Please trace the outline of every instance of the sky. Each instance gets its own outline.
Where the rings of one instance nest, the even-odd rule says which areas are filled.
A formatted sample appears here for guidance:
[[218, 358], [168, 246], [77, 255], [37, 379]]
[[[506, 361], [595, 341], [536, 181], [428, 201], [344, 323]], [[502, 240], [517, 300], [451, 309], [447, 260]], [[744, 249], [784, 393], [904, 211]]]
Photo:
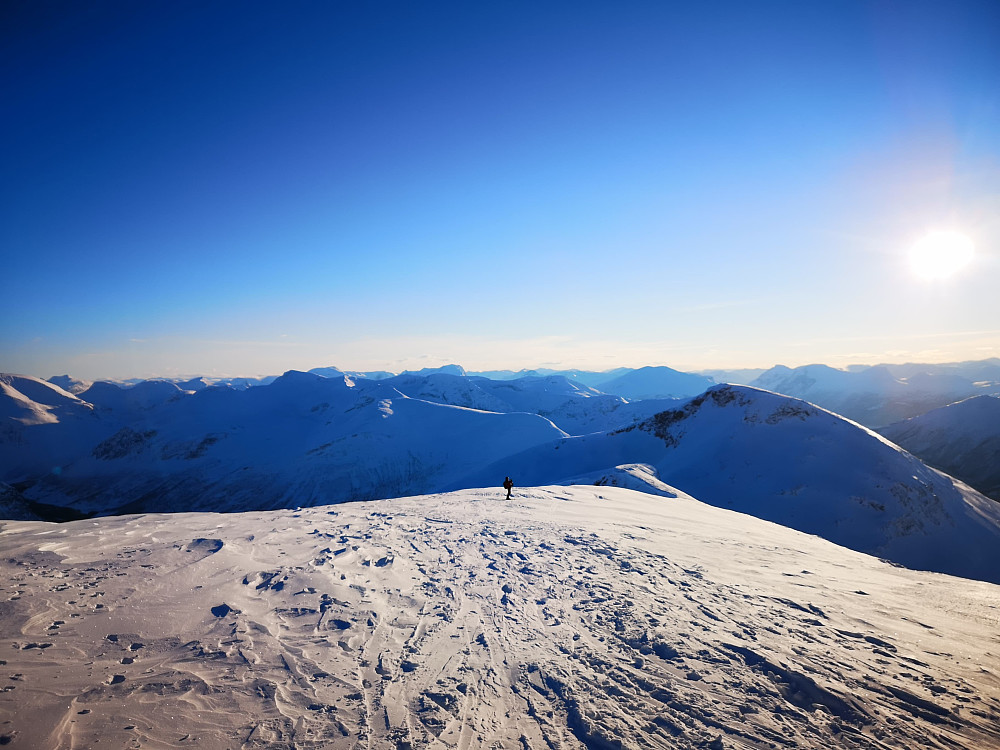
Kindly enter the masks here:
[[[15, 0], [0, 7], [0, 275], [0, 371], [95, 378], [263, 375], [320, 366], [395, 371], [459, 362], [469, 370], [667, 365], [678, 369], [985, 359], [1000, 351], [1000, 2], [941, 1], [528, 3], [98, 2]], [[976, 245], [972, 263], [949, 278], [923, 279], [909, 266], [908, 249], [935, 229], [961, 231]]]

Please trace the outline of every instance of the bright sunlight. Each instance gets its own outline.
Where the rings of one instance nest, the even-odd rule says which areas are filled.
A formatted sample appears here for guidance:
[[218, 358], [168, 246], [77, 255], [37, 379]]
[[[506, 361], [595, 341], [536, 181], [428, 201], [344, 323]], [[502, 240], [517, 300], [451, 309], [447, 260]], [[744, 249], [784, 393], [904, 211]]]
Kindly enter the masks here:
[[974, 245], [969, 237], [957, 231], [938, 231], [929, 233], [916, 242], [910, 249], [909, 258], [912, 270], [918, 276], [927, 280], [937, 280], [952, 276], [970, 263], [974, 254]]

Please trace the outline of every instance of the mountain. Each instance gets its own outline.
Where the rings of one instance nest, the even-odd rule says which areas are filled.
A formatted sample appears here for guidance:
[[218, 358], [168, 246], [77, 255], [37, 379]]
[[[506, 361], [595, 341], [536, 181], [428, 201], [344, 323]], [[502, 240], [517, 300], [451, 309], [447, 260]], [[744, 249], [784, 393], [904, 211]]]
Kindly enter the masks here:
[[984, 384], [1000, 385], [1000, 357], [983, 360], [938, 364], [924, 364], [916, 363], [883, 365], [899, 378], [909, 378], [919, 374], [948, 375], [956, 376], [972, 382]]
[[704, 505], [678, 491], [673, 498], [595, 486], [519, 489], [508, 503], [498, 489], [271, 512], [124, 516], [64, 524], [4, 522], [0, 544], [0, 629], [6, 678], [0, 697], [0, 742], [15, 748], [95, 747], [448, 748], [635, 750], [906, 748], [996, 750], [1000, 745], [996, 608], [1000, 586], [903, 569], [765, 521]]
[[675, 399], [662, 399], [633, 405], [621, 397], [603, 393], [559, 375], [529, 376], [506, 380], [494, 380], [482, 377], [434, 373], [424, 376], [405, 374], [387, 379], [382, 384], [407, 397], [474, 409], [504, 413], [527, 412], [545, 417], [570, 434], [604, 431], [625, 425], [675, 405]]
[[967, 399], [914, 418], [887, 426], [879, 431], [884, 436], [926, 462], [967, 483], [995, 500], [1000, 501], [1000, 397], [983, 395]]
[[466, 375], [487, 378], [493, 380], [511, 380], [526, 377], [536, 377], [540, 376], [539, 371], [523, 369], [519, 371], [503, 370], [475, 371], [468, 371]]
[[950, 373], [928, 365], [922, 370], [907, 367], [905, 376], [897, 377], [890, 366], [880, 366], [840, 370], [823, 365], [809, 365], [792, 369], [779, 365], [759, 376], [749, 385], [809, 401], [874, 429], [927, 412], [932, 409], [984, 392], [993, 387], [990, 383], [974, 381], [958, 373]]
[[384, 371], [370, 371], [366, 372], [356, 371], [344, 371], [332, 366], [327, 367], [320, 367], [311, 369], [308, 372], [326, 377], [338, 377], [344, 375], [353, 378], [364, 378], [374, 380], [379, 380], [394, 377], [394, 374]]
[[169, 381], [178, 387], [180, 390], [193, 391], [201, 390], [205, 388], [210, 387], [211, 383], [203, 377], [199, 376], [194, 378], [184, 379], [176, 379]]
[[20, 482], [50, 475], [58, 476], [67, 457], [76, 453], [83, 446], [88, 446], [104, 439], [118, 429], [117, 423], [103, 420], [95, 413], [94, 406], [50, 382], [27, 376], [0, 374], [0, 481], [15, 486]]
[[712, 379], [699, 375], [679, 372], [668, 367], [644, 367], [615, 377], [600, 384], [602, 392], [618, 395], [630, 400], [666, 398], [678, 398], [694, 396], [703, 392], [716, 383]]
[[752, 383], [755, 379], [762, 375], [767, 370], [760, 368], [745, 368], [741, 369], [713, 369], [700, 371], [696, 373], [705, 377], [711, 378], [715, 383], [724, 383], [748, 385]]
[[713, 505], [729, 508], [825, 538], [832, 542], [914, 568], [1000, 582], [1000, 505], [938, 472], [871, 431], [803, 401], [745, 386], [717, 386], [678, 409], [662, 412], [645, 421], [608, 433], [561, 439], [523, 451], [461, 479], [453, 488], [481, 486], [488, 477], [507, 474], [518, 484], [531, 486], [558, 483], [582, 476], [600, 474], [622, 464], [646, 464], [654, 469], [659, 480]]
[[1000, 575], [996, 504], [946, 477], [867, 430], [808, 403], [748, 387], [719, 386], [688, 402], [651, 400], [629, 402], [557, 376], [500, 381], [438, 373], [375, 380], [289, 371], [268, 385], [240, 390], [219, 385], [188, 392], [162, 380], [125, 387], [99, 382], [83, 393], [93, 404], [38, 379], [7, 375], [0, 383], [0, 479], [22, 495], [34, 513], [62, 518], [68, 515], [205, 510], [227, 511], [305, 506], [495, 485], [508, 474], [519, 486], [584, 481], [661, 491], [665, 482], [705, 501], [786, 525], [912, 567], [992, 580]]
[[72, 394], [77, 394], [89, 388], [92, 383], [88, 381], [85, 381], [70, 377], [69, 375], [61, 375], [48, 378], [49, 382]]
[[[98, 383], [90, 390], [99, 398], [91, 433], [67, 432], [64, 440], [30, 446], [40, 464], [26, 475], [17, 445], [0, 453], [0, 481], [15, 482], [31, 501], [87, 513], [107, 513], [206, 510], [229, 511], [350, 501], [431, 491], [483, 465], [530, 446], [567, 435], [549, 420], [532, 413], [497, 413], [441, 404], [406, 396], [385, 382], [329, 378], [291, 370], [269, 385], [242, 390], [215, 386], [192, 393], [150, 382], [161, 399], [136, 406], [126, 399], [133, 390]], [[42, 467], [59, 465], [56, 475]]]
[[632, 372], [634, 368], [621, 367], [606, 371], [593, 371], [574, 369], [563, 369], [539, 368], [515, 372], [507, 370], [467, 372], [468, 375], [486, 377], [492, 380], [509, 380], [527, 377], [563, 377], [570, 381], [589, 387], [599, 388], [603, 383], [627, 373]]
[[92, 404], [100, 411], [113, 412], [131, 418], [144, 411], [158, 407], [183, 397], [188, 392], [171, 381], [149, 380], [125, 387], [109, 382], [96, 382], [89, 388], [78, 395], [80, 399]]
[[466, 371], [462, 366], [455, 364], [451, 364], [435, 368], [424, 368], [418, 371], [404, 371], [403, 375], [410, 375], [425, 376], [437, 374], [444, 374], [456, 376], [466, 376]]

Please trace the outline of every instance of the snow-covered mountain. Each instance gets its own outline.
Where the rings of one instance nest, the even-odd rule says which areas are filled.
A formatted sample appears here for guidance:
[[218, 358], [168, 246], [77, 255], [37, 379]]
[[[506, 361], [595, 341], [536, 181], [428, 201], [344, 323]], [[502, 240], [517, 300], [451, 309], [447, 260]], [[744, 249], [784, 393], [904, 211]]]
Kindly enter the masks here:
[[[512, 452], [566, 435], [549, 420], [532, 413], [501, 413], [463, 408], [409, 397], [382, 381], [353, 381], [291, 371], [267, 386], [248, 389], [210, 388], [193, 393], [180, 391], [145, 408], [108, 408], [94, 420], [94, 432], [32, 450], [43, 455], [43, 466], [59, 466], [59, 472], [24, 472], [18, 445], [3, 444], [2, 478], [40, 502], [97, 513], [181, 510], [232, 510], [307, 505], [426, 492]], [[114, 385], [100, 392], [115, 394]]]
[[[37, 502], [93, 513], [210, 509], [227, 511], [338, 502], [431, 491], [526, 447], [564, 436], [621, 427], [673, 405], [674, 401], [646, 401], [633, 404], [557, 377], [527, 378], [505, 382], [439, 373], [374, 380], [290, 371], [267, 386], [242, 389], [215, 386], [187, 392], [167, 381], [147, 381], [128, 387], [103, 382], [94, 384], [78, 398], [43, 380], [13, 376], [7, 380], [38, 396], [39, 404], [7, 384], [0, 406], [10, 412], [0, 448], [0, 478]], [[27, 427], [24, 422], [49, 424], [49, 432]]]
[[679, 492], [670, 498], [595, 486], [518, 489], [512, 502], [502, 501], [499, 488], [293, 511], [125, 516], [65, 524], [3, 522], [0, 534], [0, 619], [5, 677], [0, 697], [0, 742], [13, 748], [101, 747], [302, 748], [491, 748], [495, 750], [761, 750], [765, 748], [993, 750], [1000, 747], [997, 585], [900, 569], [787, 528], [701, 504]]
[[115, 423], [101, 419], [95, 412], [94, 406], [50, 382], [38, 378], [0, 373], [0, 481], [10, 483], [43, 476], [60, 470], [61, 462], [55, 458], [77, 453], [107, 436], [109, 428], [113, 433]]
[[699, 375], [680, 372], [667, 367], [644, 367], [618, 376], [602, 383], [600, 387], [602, 391], [621, 396], [630, 400], [646, 399], [691, 397], [700, 394], [716, 383], [710, 378]]
[[0, 414], [6, 414], [0, 445], [0, 478], [28, 502], [83, 513], [111, 513], [294, 507], [493, 485], [509, 474], [519, 486], [581, 481], [661, 490], [663, 481], [710, 502], [778, 522], [910, 566], [993, 580], [1000, 566], [995, 504], [931, 469], [863, 428], [801, 401], [745, 387], [716, 387], [690, 402], [644, 400], [631, 403], [556, 376], [500, 381], [439, 373], [374, 380], [290, 371], [268, 385], [241, 390], [215, 386], [187, 392], [170, 383], [150, 381], [129, 388], [97, 383], [86, 392], [93, 404], [38, 379], [7, 377], [0, 398]]
[[[160, 380], [148, 380], [126, 387], [109, 382], [96, 382], [78, 395], [80, 399], [93, 405], [97, 410], [114, 413], [126, 419], [136, 418], [141, 412], [158, 407], [181, 398], [189, 392], [172, 382]], [[204, 390], [203, 386], [196, 390]]]
[[464, 478], [455, 487], [484, 485], [488, 477], [503, 473], [528, 486], [576, 481], [582, 477], [601, 476], [621, 464], [646, 464], [654, 469], [659, 480], [716, 506], [729, 508], [825, 538], [852, 549], [883, 557], [910, 567], [1000, 582], [1000, 505], [931, 468], [869, 430], [805, 402], [746, 386], [716, 386], [679, 409], [663, 412], [643, 422], [609, 433], [557, 440], [526, 450]]
[[993, 499], [1000, 501], [1000, 398], [983, 394], [886, 427], [878, 432], [928, 463], [969, 484]]
[[460, 365], [454, 364], [450, 364], [434, 368], [423, 368], [418, 371], [404, 371], [402, 375], [430, 376], [428, 375], [443, 374], [457, 376], [461, 377], [466, 375], [466, 370]]
[[49, 382], [72, 394], [77, 394], [85, 390], [91, 386], [92, 382], [74, 378], [68, 375], [60, 375], [47, 378]]
[[607, 394], [568, 379], [563, 375], [530, 376], [509, 380], [494, 380], [481, 377], [458, 376], [446, 374], [432, 374], [427, 376], [403, 375], [386, 380], [385, 384], [407, 396], [440, 403], [498, 412], [526, 412], [542, 415], [570, 434], [583, 434], [612, 429], [675, 406], [678, 399], [656, 399], [634, 404], [619, 396]]
[[907, 379], [924, 374], [940, 377], [947, 376], [956, 376], [967, 381], [983, 385], [1000, 385], [1000, 358], [990, 358], [985, 360], [981, 360], [938, 364], [927, 364], [915, 363], [882, 365], [892, 372], [895, 377]]
[[974, 381], [961, 373], [945, 370], [940, 366], [910, 367], [900, 366], [900, 371], [907, 374], [896, 376], [890, 366], [880, 366], [840, 370], [823, 365], [810, 365], [792, 369], [779, 365], [759, 376], [750, 385], [809, 401], [874, 429], [905, 419], [971, 396], [1000, 390], [1000, 386], [992, 381]]
[[740, 369], [711, 369], [695, 373], [710, 378], [717, 383], [727, 383], [734, 384], [749, 385], [766, 371], [766, 369], [760, 368], [744, 368]]
[[310, 369], [308, 372], [326, 377], [337, 377], [345, 375], [351, 378], [362, 378], [374, 380], [379, 380], [394, 377], [394, 373], [383, 371], [347, 371], [331, 366]]

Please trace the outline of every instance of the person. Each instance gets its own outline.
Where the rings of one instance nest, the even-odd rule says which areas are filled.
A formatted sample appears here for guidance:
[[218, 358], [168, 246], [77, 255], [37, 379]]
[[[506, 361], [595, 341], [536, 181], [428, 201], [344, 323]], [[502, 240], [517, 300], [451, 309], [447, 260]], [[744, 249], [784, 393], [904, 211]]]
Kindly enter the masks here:
[[507, 492], [506, 499], [511, 499], [511, 490], [513, 486], [513, 482], [508, 475], [503, 482], [503, 486]]

